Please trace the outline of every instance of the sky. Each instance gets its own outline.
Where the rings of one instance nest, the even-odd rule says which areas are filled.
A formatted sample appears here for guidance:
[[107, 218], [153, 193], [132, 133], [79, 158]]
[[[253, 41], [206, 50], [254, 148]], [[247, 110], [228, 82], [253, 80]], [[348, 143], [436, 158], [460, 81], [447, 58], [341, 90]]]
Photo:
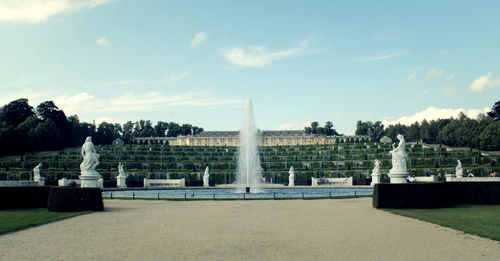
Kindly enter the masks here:
[[21, 98], [27, 98], [33, 107], [50, 99], [69, 116], [77, 114], [82, 122], [119, 122], [145, 120], [187, 123], [209, 130], [237, 130], [241, 128], [245, 99], [252, 98], [256, 126], [261, 130], [301, 129], [315, 120], [322, 124], [332, 120], [335, 129], [344, 134], [354, 134], [357, 121], [383, 121], [385, 125], [453, 117], [463, 112], [472, 117], [490, 110], [494, 103], [500, 100], [500, 1], [256, 1], [64, 0], [0, 0], [0, 105]]

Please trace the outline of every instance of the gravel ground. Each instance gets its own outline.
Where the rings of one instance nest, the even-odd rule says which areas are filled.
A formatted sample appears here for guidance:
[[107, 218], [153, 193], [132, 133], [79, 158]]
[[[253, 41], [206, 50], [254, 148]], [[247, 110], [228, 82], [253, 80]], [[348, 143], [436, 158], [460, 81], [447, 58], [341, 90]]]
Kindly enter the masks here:
[[0, 236], [0, 260], [235, 260], [500, 260], [500, 243], [436, 225], [380, 211], [372, 207], [370, 197], [369, 198], [327, 200], [201, 201], [187, 201], [105, 200], [105, 211], [81, 216], [13, 233]]

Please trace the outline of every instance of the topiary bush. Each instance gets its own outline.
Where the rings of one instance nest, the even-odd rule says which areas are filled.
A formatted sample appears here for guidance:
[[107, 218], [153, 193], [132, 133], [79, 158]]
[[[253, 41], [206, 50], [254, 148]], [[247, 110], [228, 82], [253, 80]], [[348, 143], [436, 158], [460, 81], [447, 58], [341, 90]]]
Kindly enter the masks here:
[[43, 208], [47, 207], [47, 204], [49, 192], [50, 187], [0, 187], [0, 209], [10, 209], [33, 208]]
[[54, 187], [50, 189], [47, 207], [49, 211], [56, 212], [69, 212], [92, 211], [103, 211], [104, 209], [102, 197], [101, 190], [100, 188], [86, 188], [64, 187]]

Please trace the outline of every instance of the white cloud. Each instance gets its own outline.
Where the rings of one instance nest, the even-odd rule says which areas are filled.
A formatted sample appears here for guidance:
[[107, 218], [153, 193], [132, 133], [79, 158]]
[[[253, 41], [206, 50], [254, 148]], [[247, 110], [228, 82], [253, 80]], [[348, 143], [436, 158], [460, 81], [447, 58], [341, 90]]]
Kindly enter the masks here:
[[181, 80], [182, 79], [186, 77], [190, 74], [190, 72], [192, 71], [188, 70], [186, 71], [181, 74], [175, 74], [171, 75], [168, 77], [168, 81], [172, 82]]
[[486, 87], [490, 88], [498, 86], [500, 86], [500, 78], [494, 79], [493, 80], [492, 74], [490, 71], [489, 73], [478, 78], [474, 80], [467, 90], [467, 92], [480, 92], [484, 91]]
[[420, 122], [425, 119], [429, 121], [432, 120], [443, 119], [447, 119], [453, 117], [455, 118], [462, 112], [471, 118], [477, 118], [480, 113], [485, 113], [490, 111], [490, 108], [485, 107], [484, 109], [474, 109], [466, 110], [462, 108], [455, 109], [441, 108], [431, 106], [426, 109], [422, 111], [409, 116], [403, 116], [396, 120], [383, 120], [382, 122], [384, 126], [393, 125], [400, 123], [406, 125], [410, 125], [416, 122]]
[[418, 73], [414, 72], [408, 76], [405, 81], [408, 82], [409, 82], [416, 78], [417, 74]]
[[398, 52], [394, 53], [384, 54], [378, 55], [374, 55], [365, 57], [355, 58], [354, 61], [359, 62], [373, 62], [385, 60], [396, 57], [404, 55], [406, 55], [406, 52]]
[[445, 79], [449, 81], [450, 80], [454, 78], [455, 78], [455, 74], [451, 73], [453, 74], [451, 74]]
[[191, 45], [191, 48], [194, 48], [200, 44], [206, 41], [206, 40], [208, 36], [206, 32], [201, 32], [199, 33], [198, 33], [193, 37]]
[[98, 41], [96, 41], [98, 45], [105, 47], [111, 46], [110, 45], [110, 44], [106, 37], [100, 37], [100, 38], [96, 40]]
[[272, 63], [273, 61], [290, 58], [299, 55], [303, 53], [306, 47], [306, 43], [302, 43], [297, 47], [284, 50], [271, 51], [266, 47], [259, 46], [255, 47], [244, 48], [240, 47], [236, 47], [226, 48], [222, 49], [222, 54], [226, 60], [234, 64], [241, 66], [245, 66], [258, 68], [262, 68]]
[[38, 23], [43, 22], [55, 15], [63, 13], [69, 13], [88, 8], [93, 8], [116, 0], [77, 0], [79, 1], [71, 0], [4, 0], [0, 2], [0, 21], [15, 22]]
[[445, 71], [443, 70], [435, 69], [433, 69], [429, 71], [426, 76], [426, 79], [430, 79], [430, 78], [439, 76], [443, 75]]
[[63, 110], [69, 115], [75, 114], [96, 113], [122, 112], [137, 111], [150, 111], [159, 110], [171, 107], [206, 107], [241, 104], [245, 101], [238, 99], [222, 99], [209, 92], [191, 92], [176, 94], [168, 94], [161, 92], [156, 92], [152, 91], [147, 93], [126, 93], [116, 97], [110, 98], [98, 97], [95, 95], [84, 92], [71, 96], [64, 95], [52, 98], [57, 106]]
[[305, 126], [310, 126], [311, 122], [303, 123], [302, 124], [295, 122], [289, 122], [291, 123], [286, 123], [280, 124], [277, 128], [277, 130], [303, 130]]

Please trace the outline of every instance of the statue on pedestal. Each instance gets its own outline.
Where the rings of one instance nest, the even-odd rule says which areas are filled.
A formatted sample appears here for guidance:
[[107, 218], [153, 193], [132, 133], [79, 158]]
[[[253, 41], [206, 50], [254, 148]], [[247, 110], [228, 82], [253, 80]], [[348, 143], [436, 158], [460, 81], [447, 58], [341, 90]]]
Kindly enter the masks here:
[[206, 167], [203, 177], [203, 186], [205, 187], [209, 187], [209, 169], [210, 168]]
[[457, 160], [458, 164], [456, 168], [456, 178], [463, 178], [463, 170], [462, 165], [460, 160]]
[[118, 171], [119, 175], [116, 177], [125, 177], [126, 179], [127, 175], [125, 173], [123, 164], [120, 162], [119, 161], [118, 167]]
[[380, 175], [381, 177], [380, 168], [381, 162], [377, 159], [376, 158], [374, 162], [375, 166], [374, 169], [372, 171], [371, 175], [372, 181], [370, 185], [373, 186], [374, 186], [374, 184], [380, 183]]
[[398, 133], [397, 137], [400, 141], [397, 147], [394, 146], [394, 144], [392, 145], [393, 149], [390, 153], [392, 157], [392, 167], [388, 174], [391, 180], [391, 183], [405, 183], [407, 182], [406, 178], [409, 174], [407, 170], [406, 162], [407, 156], [405, 149], [406, 145], [405, 143], [404, 136]]
[[33, 180], [35, 181], [39, 181], [41, 177], [40, 174], [40, 170], [42, 163], [40, 163], [36, 166], [35, 166], [33, 170], [34, 176]]
[[87, 137], [85, 142], [82, 146], [81, 150], [81, 154], [83, 158], [83, 162], [80, 164], [81, 174], [81, 175], [86, 176], [90, 176], [94, 175], [96, 176], [100, 176], [98, 172], [95, 169], [99, 163], [99, 155], [96, 151], [92, 142], [91, 136]]
[[81, 188], [93, 188], [102, 187], [102, 179], [100, 183], [99, 181], [101, 176], [95, 169], [99, 163], [99, 155], [96, 151], [93, 144], [90, 136], [86, 138], [86, 142], [82, 145], [81, 152], [83, 159], [82, 163], [80, 164], [81, 174], [79, 177], [81, 181]]
[[118, 167], [118, 171], [119, 175], [116, 177], [117, 181], [117, 187], [120, 188], [127, 188], [126, 182], [127, 176], [125, 173], [123, 164], [120, 162], [119, 161]]
[[295, 186], [294, 181], [295, 181], [295, 177], [294, 170], [293, 166], [291, 166], [289, 172], [289, 182], [288, 186]]

